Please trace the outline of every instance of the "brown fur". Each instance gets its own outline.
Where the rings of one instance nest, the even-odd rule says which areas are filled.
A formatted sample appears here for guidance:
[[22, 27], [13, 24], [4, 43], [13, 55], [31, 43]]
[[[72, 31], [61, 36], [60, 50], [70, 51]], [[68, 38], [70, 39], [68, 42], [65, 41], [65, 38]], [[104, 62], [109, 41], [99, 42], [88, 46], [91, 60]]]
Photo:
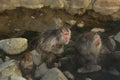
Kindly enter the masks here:
[[[64, 45], [68, 44], [71, 36], [71, 32], [69, 28], [58, 28], [60, 29], [50, 30], [46, 31], [41, 34], [40, 37], [38, 45], [36, 49], [37, 50], [39, 54], [44, 55], [44, 60], [43, 61], [47, 63], [48, 67], [53, 67], [54, 63], [59, 62], [59, 60], [56, 60], [56, 57], [60, 55], [61, 55], [64, 50]], [[64, 32], [68, 32], [69, 33], [68, 40], [69, 41], [65, 42], [64, 37]]]
[[[102, 43], [101, 40], [100, 36], [96, 33], [92, 32], [88, 32], [81, 34], [78, 38], [76, 42], [76, 48], [78, 52], [77, 56], [78, 58], [77, 57], [78, 61], [79, 65], [80, 63], [80, 66], [85, 67], [87, 67], [91, 65], [97, 64], [97, 60], [99, 55]], [[95, 40], [96, 40], [99, 39], [99, 44], [97, 44]]]

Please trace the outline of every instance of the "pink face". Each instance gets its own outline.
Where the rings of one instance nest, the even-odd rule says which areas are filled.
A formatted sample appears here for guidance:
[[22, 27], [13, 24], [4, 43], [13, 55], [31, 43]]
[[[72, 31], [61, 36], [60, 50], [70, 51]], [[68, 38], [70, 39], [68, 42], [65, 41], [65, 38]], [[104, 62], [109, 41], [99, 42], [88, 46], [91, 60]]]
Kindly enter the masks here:
[[68, 32], [64, 32], [64, 38], [65, 44], [68, 44], [70, 39], [70, 33]]
[[101, 41], [100, 36], [96, 35], [95, 38], [95, 42], [96, 46], [101, 45]]

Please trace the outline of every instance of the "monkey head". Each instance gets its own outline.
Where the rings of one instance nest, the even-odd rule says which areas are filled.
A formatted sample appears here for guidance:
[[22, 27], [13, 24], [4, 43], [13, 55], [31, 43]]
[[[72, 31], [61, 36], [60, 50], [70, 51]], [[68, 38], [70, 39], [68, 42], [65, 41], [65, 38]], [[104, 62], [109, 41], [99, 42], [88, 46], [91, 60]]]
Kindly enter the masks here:
[[63, 42], [65, 45], [69, 43], [71, 37], [71, 33], [70, 29], [66, 28], [62, 28], [60, 29], [61, 35], [61, 39], [64, 39], [60, 41], [64, 41]]
[[22, 70], [23, 74], [28, 75], [26, 74], [31, 74], [31, 73], [33, 69], [33, 63], [34, 65], [32, 55], [28, 53], [26, 53], [26, 55], [25, 53], [20, 61], [19, 66], [20, 64], [20, 69]]
[[102, 43], [101, 38], [97, 33], [93, 33], [95, 34], [93, 37], [93, 41], [91, 45], [91, 49], [92, 53], [96, 53], [99, 54], [102, 46]]
[[79, 52], [79, 53], [84, 54], [88, 54], [92, 53], [95, 54], [99, 53], [102, 45], [102, 42], [100, 37], [97, 33], [93, 32], [87, 32], [82, 34], [78, 37], [78, 38], [76, 42], [76, 47]]
[[70, 40], [71, 36], [71, 32], [69, 28], [63, 28], [65, 27], [62, 28], [51, 30], [46, 31], [42, 33], [39, 41], [38, 48], [39, 46], [41, 50], [42, 49], [44, 51], [49, 53], [60, 54], [64, 51], [63, 46], [64, 48], [64, 45], [68, 44]]

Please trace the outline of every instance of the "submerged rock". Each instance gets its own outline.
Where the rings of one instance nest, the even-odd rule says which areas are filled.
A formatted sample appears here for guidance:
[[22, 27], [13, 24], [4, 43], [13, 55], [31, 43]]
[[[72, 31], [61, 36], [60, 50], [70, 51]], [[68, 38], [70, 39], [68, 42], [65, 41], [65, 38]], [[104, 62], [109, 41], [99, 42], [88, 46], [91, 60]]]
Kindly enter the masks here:
[[8, 39], [0, 40], [0, 49], [1, 49], [6, 52], [6, 53], [10, 55], [14, 55], [19, 54], [28, 48], [28, 46], [27, 39], [23, 38], [12, 38]]
[[93, 6], [94, 11], [97, 12], [101, 13], [103, 15], [110, 15], [116, 12], [120, 9], [120, 0], [96, 0]]
[[75, 25], [77, 21], [75, 20], [70, 20], [65, 22], [71, 26]]
[[66, 11], [70, 13], [71, 14], [77, 14], [81, 15], [81, 14], [85, 13], [85, 12], [91, 3], [91, 0], [71, 0], [68, 2], [68, 6], [66, 7]]
[[10, 61], [5, 62], [0, 65], [0, 75], [1, 73], [0, 78], [2, 80], [25, 80], [27, 79], [23, 78], [21, 72], [16, 64], [14, 60], [10, 60]]
[[105, 30], [101, 28], [94, 28], [90, 30], [93, 32], [105, 32]]
[[53, 68], [49, 70], [42, 78], [42, 79], [39, 80], [68, 80], [60, 70], [56, 68]]
[[86, 24], [82, 21], [76, 25], [78, 26], [77, 27], [83, 28], [85, 25]]
[[[44, 62], [43, 64], [42, 64], [36, 68], [34, 76], [37, 78], [42, 77], [45, 75], [46, 75], [46, 74], [49, 70]], [[52, 79], [51, 78], [51, 80], [52, 80]]]
[[71, 80], [75, 80], [74, 76], [68, 71], [65, 71], [64, 73], [66, 77], [67, 75], [67, 79], [68, 78]]
[[115, 40], [119, 42], [120, 42], [120, 32], [118, 33], [114, 36], [114, 38]]

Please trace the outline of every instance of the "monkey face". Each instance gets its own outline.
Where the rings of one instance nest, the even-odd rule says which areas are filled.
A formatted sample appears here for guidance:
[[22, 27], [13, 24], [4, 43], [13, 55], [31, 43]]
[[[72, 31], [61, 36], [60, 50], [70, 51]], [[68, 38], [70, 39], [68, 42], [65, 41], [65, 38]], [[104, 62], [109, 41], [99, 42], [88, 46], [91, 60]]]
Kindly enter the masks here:
[[99, 35], [97, 33], [94, 37], [94, 41], [96, 46], [101, 46], [102, 42], [101, 44], [101, 39]]
[[30, 73], [31, 73], [31, 72], [33, 68], [33, 64], [32, 55], [28, 53], [24, 55], [20, 62], [20, 67], [25, 74]]
[[70, 40], [70, 32], [64, 32], [63, 35], [65, 44], [68, 44]]
[[66, 28], [62, 28], [62, 33], [61, 38], [62, 38], [65, 45], [69, 43], [71, 37], [71, 33], [70, 29]]
[[96, 33], [93, 38], [93, 42], [92, 43], [91, 48], [95, 48], [93, 49], [91, 49], [93, 53], [99, 53], [102, 46], [102, 42], [100, 36]]
[[60, 54], [64, 51], [63, 47], [64, 45], [65, 43], [65, 45], [69, 43], [71, 35], [71, 32], [69, 28], [66, 28], [62, 27], [64, 28], [54, 29], [56, 30], [51, 30], [47, 31], [42, 34], [41, 35], [41, 36], [38, 47], [40, 47], [40, 49], [42, 49], [44, 51], [49, 53]]
[[100, 48], [101, 50], [102, 42], [100, 37], [97, 33], [91, 32], [86, 32], [88, 33], [84, 33], [79, 36], [77, 41], [76, 42], [76, 47], [79, 52], [79, 53], [84, 54], [97, 54], [95, 55], [99, 54]]

